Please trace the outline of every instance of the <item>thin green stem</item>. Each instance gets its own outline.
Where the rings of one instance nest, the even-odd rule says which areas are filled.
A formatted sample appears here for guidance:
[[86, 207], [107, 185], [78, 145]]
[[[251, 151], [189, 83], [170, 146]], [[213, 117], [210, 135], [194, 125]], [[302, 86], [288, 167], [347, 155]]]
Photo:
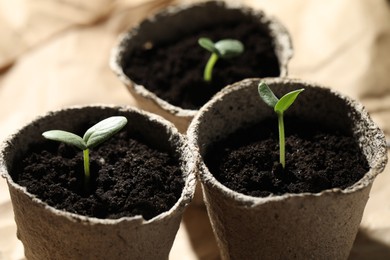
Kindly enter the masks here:
[[283, 113], [278, 112], [277, 114], [278, 118], [279, 137], [280, 158], [280, 162], [282, 165], [284, 169], [285, 167], [285, 137], [284, 124]]
[[204, 79], [206, 82], [210, 82], [212, 79], [212, 73], [214, 66], [217, 61], [219, 57], [216, 53], [212, 53], [205, 67], [204, 72], [204, 76], [203, 74]]
[[89, 190], [90, 180], [90, 170], [89, 153], [89, 149], [85, 149], [84, 151], [83, 149], [84, 166], [84, 185], [85, 191], [87, 191]]

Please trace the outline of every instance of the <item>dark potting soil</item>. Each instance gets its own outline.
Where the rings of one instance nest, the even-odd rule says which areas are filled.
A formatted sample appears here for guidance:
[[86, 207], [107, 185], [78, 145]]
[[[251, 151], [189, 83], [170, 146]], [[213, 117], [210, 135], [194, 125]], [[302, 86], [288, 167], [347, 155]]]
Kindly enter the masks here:
[[[198, 109], [204, 104], [217, 92], [228, 85], [246, 78], [280, 76], [278, 60], [274, 51], [274, 45], [265, 26], [252, 19], [241, 23], [218, 25], [211, 28], [205, 28], [196, 32], [189, 34], [160, 45], [152, 42], [145, 42], [144, 48], [137, 49], [132, 53], [127, 55], [124, 60], [124, 72], [136, 83], [144, 86], [156, 95], [174, 105], [187, 109]], [[222, 39], [229, 38], [238, 39], [244, 44], [245, 50], [240, 56], [229, 59], [218, 59], [213, 71], [213, 79], [211, 83], [206, 83], [203, 79], [203, 73], [204, 67], [211, 54], [197, 44], [200, 37], [207, 37], [215, 42]]]
[[53, 207], [86, 216], [115, 219], [126, 216], [142, 215], [146, 219], [150, 219], [161, 213], [170, 209], [180, 197], [184, 184], [178, 161], [167, 153], [161, 152], [147, 145], [137, 137], [128, 136], [126, 132], [120, 132], [109, 140], [90, 151], [91, 171], [91, 186], [90, 191], [86, 193], [83, 188], [83, 178], [84, 174], [82, 152], [71, 146], [52, 141], [46, 141], [32, 147], [23, 160], [16, 165], [17, 173], [14, 180], [21, 185], [26, 187], [29, 192], [36, 195], [41, 199]]
[[329, 188], [339, 188], [343, 189], [353, 184], [362, 178], [369, 168], [368, 163], [354, 139], [342, 132], [295, 119], [285, 119], [286, 135], [286, 166], [284, 170], [279, 161], [279, 144], [277, 124], [277, 119], [270, 119], [246, 129], [237, 131], [227, 138], [222, 140], [209, 149], [205, 158], [206, 164], [216, 179], [229, 188], [241, 193], [257, 197], [265, 197], [271, 195], [281, 195], [287, 193], [302, 193], [306, 192], [317, 193]]

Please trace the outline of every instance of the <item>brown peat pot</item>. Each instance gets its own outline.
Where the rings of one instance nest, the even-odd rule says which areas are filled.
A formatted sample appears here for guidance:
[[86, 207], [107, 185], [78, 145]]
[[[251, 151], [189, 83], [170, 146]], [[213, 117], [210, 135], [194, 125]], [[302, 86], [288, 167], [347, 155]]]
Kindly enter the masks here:
[[[17, 226], [17, 235], [24, 245], [26, 259], [167, 259], [182, 217], [183, 212], [193, 197], [196, 181], [191, 169], [194, 165], [194, 160], [188, 148], [186, 139], [172, 124], [158, 116], [128, 107], [102, 106], [87, 106], [83, 107], [75, 107], [48, 113], [47, 115], [38, 118], [10, 137], [3, 145], [1, 155], [1, 174], [7, 181], [10, 193]], [[65, 130], [77, 133], [83, 131], [86, 125], [94, 124], [103, 119], [114, 115], [126, 116], [128, 123], [122, 131], [130, 136], [140, 136], [143, 143], [169, 155], [177, 164], [177, 174], [181, 184], [177, 198], [171, 204], [168, 209], [153, 216], [146, 218], [139, 214], [124, 215], [119, 212], [120, 217], [111, 216], [107, 218], [82, 215], [59, 208], [51, 206], [35, 194], [30, 193], [28, 188], [18, 184], [24, 173], [18, 171], [23, 164], [31, 147], [38, 143], [42, 147], [46, 147], [48, 142], [58, 143], [43, 138], [41, 134], [45, 131], [55, 129]], [[108, 194], [122, 193], [117, 188], [122, 183], [116, 183], [115, 178], [119, 171], [115, 166], [111, 166], [111, 176], [105, 177], [109, 184], [103, 187], [99, 187], [100, 178], [96, 177], [96, 191], [88, 196], [93, 198], [102, 189]], [[92, 158], [105, 146], [102, 144], [91, 151], [91, 175], [94, 169], [92, 165], [105, 164], [110, 160], [126, 160], [130, 164], [133, 158], [107, 158], [108, 154], [102, 153], [100, 160]], [[142, 173], [142, 170], [128, 167], [127, 171], [130, 175], [137, 171]], [[101, 209], [108, 210], [111, 206], [111, 201], [107, 201]], [[115, 142], [121, 132], [120, 132], [105, 143]], [[58, 180], [71, 173], [62, 173], [58, 170]], [[156, 199], [152, 197], [146, 205], [152, 205]], [[170, 186], [170, 182], [158, 184], [163, 187]], [[58, 189], [55, 185], [50, 187], [50, 191]], [[132, 180], [128, 180], [131, 194]], [[155, 182], [165, 179], [164, 175]], [[120, 151], [126, 155], [126, 148]], [[47, 177], [43, 171], [42, 180]], [[66, 161], [70, 158], [64, 158], [59, 161]], [[132, 199], [124, 197], [124, 201]], [[68, 197], [63, 200], [72, 198]]]
[[[275, 19], [258, 10], [236, 4], [217, 1], [212, 1], [195, 4], [172, 6], [143, 21], [139, 25], [120, 36], [117, 46], [113, 47], [110, 63], [111, 68], [119, 78], [126, 86], [141, 108], [159, 114], [175, 124], [179, 131], [185, 132], [191, 120], [199, 108], [211, 98], [214, 94], [227, 85], [249, 77], [283, 77], [287, 75], [287, 65], [293, 54], [290, 36], [285, 27]], [[233, 38], [242, 41], [245, 47], [244, 53], [238, 57], [227, 60], [220, 59], [214, 67], [212, 83], [206, 83], [202, 77], [204, 68], [210, 53], [200, 47], [197, 42], [199, 37], [208, 37], [215, 41], [225, 38]]]
[[[378, 174], [382, 172], [387, 162], [386, 142], [383, 132], [377, 127], [361, 104], [333, 90], [299, 80], [275, 78], [263, 79], [279, 98], [290, 91], [301, 88], [305, 89], [285, 114], [285, 118], [298, 118], [308, 123], [298, 126], [303, 129], [319, 123], [321, 129], [335, 129], [349, 136], [357, 146], [361, 155], [348, 154], [352, 157], [360, 158], [365, 170], [358, 179], [352, 183], [339, 187], [332, 186], [331, 181], [328, 188], [314, 192], [295, 192], [295, 182], [303, 172], [297, 172], [285, 186], [280, 180], [284, 178], [276, 175], [274, 179], [262, 179], [267, 172], [263, 171], [252, 171], [253, 179], [246, 179], [246, 183], [256, 182], [259, 187], [266, 187], [265, 182], [269, 182], [276, 186], [292, 188], [294, 192], [260, 191], [258, 196], [251, 196], [231, 189], [229, 182], [247, 169], [246, 165], [239, 167], [232, 163], [229, 168], [216, 168], [211, 165], [225, 154], [211, 154], [216, 144], [220, 143], [228, 137], [246, 138], [232, 133], [257, 125], [261, 127], [270, 117], [275, 123], [275, 138], [273, 147], [278, 153], [277, 122], [273, 109], [269, 107], [259, 98], [258, 89], [260, 78], [244, 80], [227, 87], [215, 96], [200, 110], [191, 123], [187, 133], [190, 145], [198, 162], [197, 173], [202, 185], [205, 202], [223, 259], [347, 259], [358, 229], [373, 181]], [[272, 170], [274, 162], [258, 163], [255, 154], [270, 155], [272, 150], [260, 151], [253, 149], [251, 154], [244, 153], [243, 157], [248, 157], [248, 164], [257, 164], [259, 169], [268, 164]], [[286, 156], [286, 169], [295, 167], [299, 169], [300, 159], [293, 161], [289, 158], [303, 148], [292, 146]], [[357, 176], [353, 169], [346, 165], [346, 169], [339, 169], [349, 176]], [[319, 165], [326, 159], [320, 157], [312, 159]], [[286, 139], [290, 138], [288, 122], [286, 124]], [[328, 156], [327, 150], [322, 152], [324, 158]], [[319, 176], [321, 168], [313, 174]], [[220, 169], [224, 174], [232, 176], [221, 176]], [[266, 133], [258, 131], [259, 136]], [[323, 181], [316, 181], [322, 186]], [[235, 144], [240, 145], [238, 139]], [[261, 144], [258, 149], [263, 149]]]

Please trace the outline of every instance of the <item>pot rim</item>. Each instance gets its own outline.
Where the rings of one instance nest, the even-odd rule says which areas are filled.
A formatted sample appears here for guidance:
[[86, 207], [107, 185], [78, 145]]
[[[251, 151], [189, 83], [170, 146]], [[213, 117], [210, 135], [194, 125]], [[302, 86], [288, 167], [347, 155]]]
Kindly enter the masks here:
[[291, 37], [287, 29], [278, 19], [273, 16], [265, 14], [262, 10], [254, 9], [244, 4], [231, 1], [227, 2], [219, 1], [206, 1], [199, 3], [186, 3], [179, 5], [170, 6], [154, 15], [147, 18], [129, 31], [120, 34], [115, 45], [111, 51], [109, 61], [109, 65], [111, 69], [128, 89], [130, 91], [132, 90], [136, 93], [145, 98], [154, 102], [164, 110], [178, 117], [194, 117], [198, 110], [194, 109], [185, 109], [171, 104], [147, 89], [144, 85], [138, 84], [131, 80], [125, 73], [120, 63], [129, 41], [142, 29], [142, 23], [146, 22], [150, 23], [162, 18], [177, 14], [188, 9], [209, 4], [214, 4], [227, 10], [232, 9], [240, 9], [244, 14], [255, 17], [260, 17], [260, 21], [264, 23], [269, 23], [270, 35], [275, 44], [275, 50], [279, 61], [280, 77], [286, 77], [288, 72], [287, 68], [289, 61], [293, 55], [293, 47]]
[[[298, 79], [286, 78], [250, 78], [235, 83], [226, 87], [218, 93], [208, 102], [203, 106], [191, 122], [187, 132], [187, 135], [191, 149], [195, 155], [199, 169], [197, 177], [201, 180], [202, 185], [206, 184], [218, 190], [233, 201], [239, 206], [248, 207], [254, 207], [261, 204], [290, 199], [294, 199], [308, 197], [315, 197], [336, 194], [349, 194], [365, 188], [371, 185], [377, 175], [383, 171], [387, 162], [387, 151], [385, 137], [383, 132], [371, 118], [362, 104], [330, 88], [320, 84]], [[370, 129], [375, 132], [376, 136], [380, 138], [381, 143], [380, 148], [376, 152], [369, 170], [361, 179], [352, 185], [344, 189], [338, 188], [327, 189], [317, 193], [312, 193], [308, 192], [302, 193], [286, 193], [282, 195], [271, 195], [267, 197], [255, 197], [243, 194], [233, 190], [225, 186], [221, 183], [213, 176], [204, 162], [201, 155], [197, 144], [198, 140], [197, 136], [198, 126], [204, 113], [207, 113], [214, 104], [223, 100], [224, 96], [236, 91], [252, 87], [250, 83], [256, 81], [264, 81], [269, 85], [290, 83], [301, 84], [308, 88], [317, 89], [326, 89], [330, 91], [330, 94], [334, 95], [345, 102], [352, 109], [361, 114], [364, 119], [368, 124]]]
[[[196, 183], [196, 178], [193, 172], [195, 165], [195, 161], [189, 148], [187, 140], [185, 136], [179, 133], [176, 127], [170, 122], [159, 116], [128, 105], [123, 106], [104, 104], [94, 104], [90, 105], [77, 105], [54, 110], [38, 116], [34, 119], [13, 133], [0, 144], [0, 175], [5, 178], [9, 186], [29, 197], [33, 202], [53, 213], [53, 214], [61, 216], [75, 222], [81, 222], [87, 224], [93, 224], [116, 225], [120, 223], [132, 221], [141, 224], [149, 224], [173, 217], [175, 212], [179, 213], [184, 211], [186, 207], [191, 201], [194, 195]], [[130, 217], [123, 217], [116, 219], [104, 219], [86, 216], [64, 210], [57, 209], [38, 198], [37, 196], [27, 191], [26, 187], [20, 185], [13, 180], [7, 169], [5, 161], [5, 150], [12, 145], [12, 140], [20, 134], [20, 132], [29, 126], [35, 124], [47, 117], [52, 117], [61, 112], [71, 110], [81, 110], [85, 108], [117, 109], [119, 111], [136, 113], [149, 118], [151, 122], [161, 125], [167, 130], [171, 140], [173, 135], [180, 141], [177, 149], [181, 150], [180, 154], [183, 154], [182, 159], [189, 159], [187, 173], [183, 170], [183, 177], [185, 181], [183, 189], [180, 197], [170, 209], [146, 221], [142, 215], [138, 215]]]

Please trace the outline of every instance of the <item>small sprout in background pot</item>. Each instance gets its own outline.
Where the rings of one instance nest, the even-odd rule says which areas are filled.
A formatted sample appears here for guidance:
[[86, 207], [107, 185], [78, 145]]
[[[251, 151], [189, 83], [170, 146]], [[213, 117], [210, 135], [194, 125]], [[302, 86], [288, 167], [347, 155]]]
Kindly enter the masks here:
[[280, 162], [285, 169], [285, 141], [284, 120], [283, 115], [286, 110], [293, 104], [297, 97], [304, 89], [300, 89], [289, 92], [279, 99], [275, 96], [271, 89], [264, 82], [260, 82], [258, 86], [258, 91], [261, 98], [267, 105], [273, 108], [276, 113], [278, 118], [279, 138], [280, 158]]
[[215, 43], [208, 38], [199, 38], [198, 42], [200, 46], [212, 53], [205, 67], [203, 76], [205, 81], [209, 83], [212, 79], [212, 72], [215, 64], [219, 58], [227, 59], [235, 57], [240, 55], [244, 50], [244, 46], [239, 40], [229, 39], [224, 39], [219, 41]]
[[102, 143], [121, 130], [127, 123], [127, 119], [122, 116], [114, 116], [103, 120], [99, 122], [90, 128], [86, 131], [83, 137], [81, 137], [73, 133], [61, 130], [53, 130], [47, 131], [42, 134], [46, 139], [57, 141], [72, 145], [78, 148], [83, 151], [84, 167], [84, 185], [85, 191], [89, 191], [90, 179], [90, 170], [89, 153], [89, 149], [93, 148]]

